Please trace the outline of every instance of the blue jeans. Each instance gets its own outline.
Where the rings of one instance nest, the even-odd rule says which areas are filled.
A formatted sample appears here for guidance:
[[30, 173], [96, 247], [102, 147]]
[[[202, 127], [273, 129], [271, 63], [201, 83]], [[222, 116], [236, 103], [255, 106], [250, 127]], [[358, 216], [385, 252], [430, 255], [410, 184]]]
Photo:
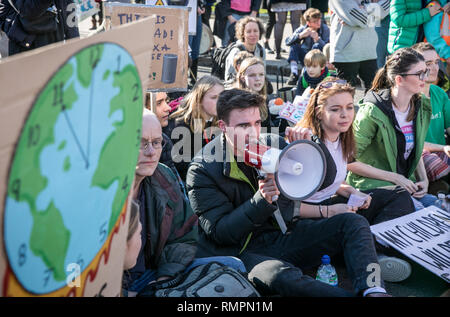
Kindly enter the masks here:
[[384, 65], [386, 61], [387, 56], [389, 55], [387, 49], [388, 40], [389, 34], [389, 29], [390, 19], [389, 14], [387, 17], [382, 20], [379, 27], [375, 27], [375, 30], [377, 34], [378, 38], [377, 47], [376, 46], [377, 58], [377, 64], [378, 68], [382, 68]]
[[[197, 258], [183, 271], [186, 272], [197, 266], [209, 263], [215, 261], [227, 266], [233, 268], [239, 272], [246, 273], [246, 269], [242, 261], [236, 257], [228, 256], [217, 256], [213, 257]], [[156, 270], [148, 270], [143, 273], [143, 275], [139, 277], [139, 279], [135, 280], [128, 289], [128, 291], [135, 292], [139, 292], [147, 285], [151, 282], [156, 280]]]
[[288, 60], [288, 63], [292, 62], [290, 61], [295, 61], [299, 62], [303, 67], [304, 64], [304, 60], [305, 56], [310, 50], [317, 49], [322, 50], [323, 48], [319, 43], [315, 43], [311, 48], [312, 49], [308, 50], [301, 46], [300, 44], [296, 43], [297, 44], [293, 44], [290, 48]]
[[419, 199], [412, 197], [416, 211], [423, 209], [430, 206], [433, 206], [436, 201], [438, 198], [435, 196], [430, 194], [426, 194], [425, 196]]
[[[230, 35], [228, 29], [230, 25], [230, 23], [227, 18], [227, 20], [225, 28], [224, 37], [222, 41], [222, 47], [226, 47], [230, 42]], [[232, 15], [233, 19], [234, 17], [237, 21], [244, 17], [244, 15], [241, 15], [234, 13]]]
[[188, 42], [191, 49], [191, 59], [194, 60], [198, 59], [202, 34], [202, 24], [201, 15], [198, 15], [197, 18], [196, 33], [195, 37], [194, 35], [189, 35], [189, 42]]

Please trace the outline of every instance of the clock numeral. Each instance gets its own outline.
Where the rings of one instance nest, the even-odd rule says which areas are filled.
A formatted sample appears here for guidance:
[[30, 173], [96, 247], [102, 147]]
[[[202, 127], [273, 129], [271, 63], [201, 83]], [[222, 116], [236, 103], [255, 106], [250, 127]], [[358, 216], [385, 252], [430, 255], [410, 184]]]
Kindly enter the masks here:
[[19, 266], [23, 266], [25, 264], [26, 260], [26, 255], [27, 245], [24, 243], [20, 245], [18, 252], [18, 264]]
[[116, 73], [118, 74], [120, 73], [121, 59], [121, 55], [118, 55], [117, 58], [117, 68]]
[[137, 134], [137, 140], [136, 138], [137, 143], [136, 145], [138, 148], [141, 144], [141, 129], [138, 129], [136, 130]]
[[105, 222], [100, 228], [99, 232], [100, 238], [100, 243], [103, 243], [105, 240], [107, 236], [107, 229], [106, 231], [107, 222]]
[[12, 182], [11, 187], [11, 192], [14, 197], [15, 197], [16, 201], [19, 201], [20, 195], [21, 185], [21, 181], [20, 179], [16, 179]]
[[132, 102], [134, 102], [138, 100], [139, 98], [139, 87], [138, 83], [135, 83], [133, 86], [134, 92], [134, 96], [132, 100]]
[[35, 146], [39, 143], [40, 135], [40, 126], [39, 124], [35, 124], [30, 127], [28, 131], [28, 140], [27, 145], [29, 148], [33, 146]]
[[126, 175], [124, 179], [123, 184], [121, 188], [124, 191], [126, 191], [129, 186], [128, 177], [128, 175]]
[[61, 110], [65, 110], [64, 99], [64, 83], [59, 83], [54, 86], [53, 85], [54, 95], [52, 106], [57, 107], [61, 107]]
[[49, 268], [44, 271], [44, 287], [46, 287], [47, 286], [53, 272], [53, 269], [51, 268]]

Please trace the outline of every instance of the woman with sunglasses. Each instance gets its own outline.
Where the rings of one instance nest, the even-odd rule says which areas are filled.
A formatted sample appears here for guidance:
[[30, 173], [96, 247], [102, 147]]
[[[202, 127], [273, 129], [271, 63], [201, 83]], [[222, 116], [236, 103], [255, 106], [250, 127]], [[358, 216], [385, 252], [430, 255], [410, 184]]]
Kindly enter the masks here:
[[[327, 169], [324, 181], [320, 189], [310, 197], [302, 202], [299, 213], [301, 218], [329, 218], [346, 213], [356, 213], [366, 218], [371, 225], [390, 220], [414, 212], [414, 206], [407, 191], [399, 187], [392, 189], [373, 189], [360, 191], [346, 183], [347, 163], [353, 160], [356, 150], [352, 125], [355, 115], [353, 100], [355, 89], [344, 80], [333, 78], [327, 78], [319, 84], [312, 94], [304, 116], [293, 129], [287, 127], [286, 134], [290, 142], [301, 139], [311, 139], [321, 147], [326, 157]], [[401, 259], [383, 256], [378, 259], [385, 281], [396, 281], [406, 279], [411, 272], [410, 265]], [[388, 249], [376, 243], [377, 251], [385, 253]]]
[[355, 138], [357, 147], [356, 156], [356, 161], [348, 166], [350, 172], [347, 178], [349, 184], [361, 190], [397, 185], [407, 190], [412, 195], [417, 210], [432, 205], [436, 200], [435, 196], [427, 194], [429, 184], [421, 155], [431, 116], [431, 107], [429, 99], [421, 94], [425, 85], [428, 69], [421, 54], [410, 48], [401, 48], [389, 57], [384, 67], [377, 72], [370, 91], [366, 95], [359, 103], [360, 107], [354, 123]]
[[[355, 89], [344, 80], [332, 78], [327, 78], [319, 84], [312, 94], [304, 116], [293, 129], [286, 128], [286, 136], [290, 142], [300, 139], [311, 139], [321, 147], [325, 155], [327, 163], [327, 169], [325, 179], [319, 191], [303, 202], [300, 211], [300, 216], [305, 218], [330, 217], [341, 213], [352, 212], [360, 213], [368, 219], [371, 225], [393, 219], [414, 211], [412, 203], [407, 192], [399, 188], [393, 191], [383, 189], [359, 191], [345, 182], [347, 166], [352, 161], [356, 152], [354, 136], [352, 125], [355, 115], [355, 111], [353, 103]], [[357, 198], [361, 205], [353, 204], [353, 198]], [[353, 194], [352, 201], [348, 201]], [[388, 206], [393, 202], [395, 206]]]

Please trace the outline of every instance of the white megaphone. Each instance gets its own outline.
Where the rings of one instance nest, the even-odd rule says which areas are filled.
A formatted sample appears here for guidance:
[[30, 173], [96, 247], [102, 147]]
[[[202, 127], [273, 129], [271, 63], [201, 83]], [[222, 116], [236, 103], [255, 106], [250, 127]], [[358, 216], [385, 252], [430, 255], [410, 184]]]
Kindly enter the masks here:
[[[259, 142], [254, 142], [247, 144], [244, 153], [244, 159], [245, 163], [258, 169], [262, 175], [267, 174], [274, 174], [275, 180], [278, 188], [283, 195], [288, 198], [294, 200], [304, 200], [308, 198], [318, 191], [324, 181], [326, 173], [326, 159], [322, 150], [318, 144], [308, 140], [298, 140], [289, 144], [281, 150], [273, 147], [270, 147]], [[278, 197], [273, 197], [274, 202]]]

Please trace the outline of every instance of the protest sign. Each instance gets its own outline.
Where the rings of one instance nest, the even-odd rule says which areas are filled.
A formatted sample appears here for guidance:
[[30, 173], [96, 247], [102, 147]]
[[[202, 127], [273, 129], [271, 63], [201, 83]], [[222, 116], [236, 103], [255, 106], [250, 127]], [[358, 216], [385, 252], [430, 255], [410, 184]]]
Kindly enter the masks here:
[[173, 7], [174, 6], [186, 6], [189, 10], [189, 18], [188, 29], [189, 35], [196, 35], [197, 21], [198, 16], [197, 11], [197, 0], [177, 0], [173, 1], [169, 0], [146, 0], [146, 5], [167, 6]]
[[188, 63], [188, 36], [187, 32], [188, 14], [187, 8], [154, 6], [114, 3], [105, 3], [106, 18], [108, 22], [106, 28], [111, 28], [138, 20], [148, 16], [155, 16], [155, 24], [142, 34], [134, 34], [130, 36], [148, 37], [152, 38], [153, 44], [153, 48], [149, 51], [150, 55], [150, 68], [148, 73], [149, 79], [147, 87], [147, 91], [183, 91], [187, 90]]
[[99, 3], [98, 3], [94, 0], [76, 0], [74, 1], [77, 6], [77, 10], [78, 20], [82, 21], [86, 19], [99, 12]]
[[371, 231], [377, 237], [390, 245], [409, 258], [446, 281], [450, 283], [450, 213], [442, 210], [434, 206], [431, 206], [410, 214], [385, 222], [371, 226]]
[[148, 78], [149, 52], [152, 47], [152, 38], [137, 38], [129, 34], [143, 34], [156, 23], [151, 17], [143, 21], [124, 26], [83, 39], [73, 39], [64, 43], [60, 42], [0, 60], [0, 159], [0, 296], [120, 296], [128, 228], [130, 196], [140, 144], [145, 82]]

